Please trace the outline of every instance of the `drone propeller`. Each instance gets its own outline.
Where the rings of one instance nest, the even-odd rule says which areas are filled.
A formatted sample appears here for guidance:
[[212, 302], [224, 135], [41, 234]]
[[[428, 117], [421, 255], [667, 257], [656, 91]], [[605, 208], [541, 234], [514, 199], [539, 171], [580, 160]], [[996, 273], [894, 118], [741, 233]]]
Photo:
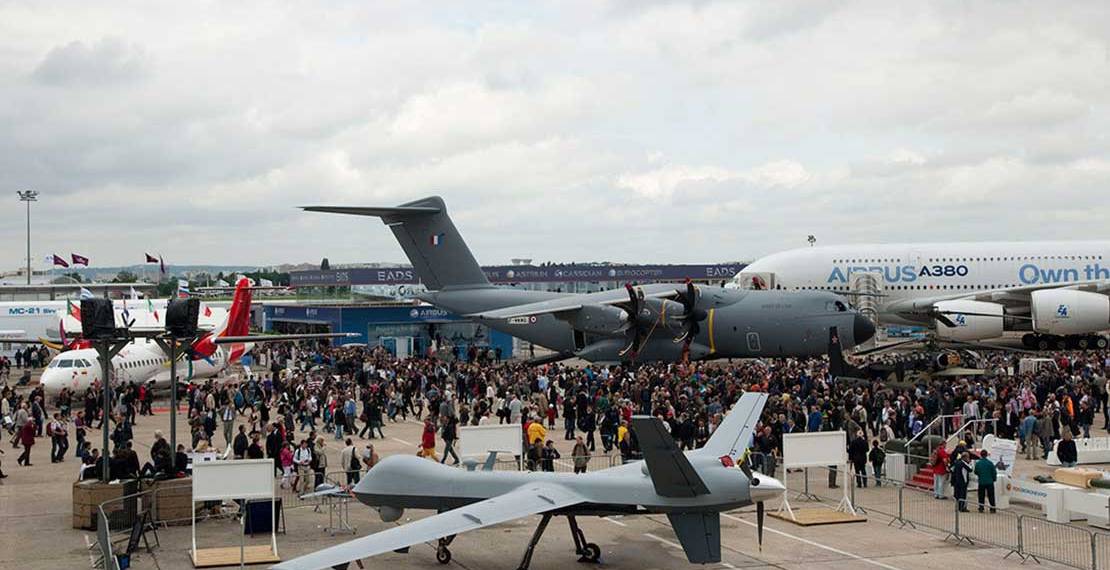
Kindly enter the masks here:
[[762, 550], [762, 546], [764, 530], [765, 512], [765, 508], [764, 501], [758, 501], [756, 504], [757, 532], [757, 537], [760, 552]]

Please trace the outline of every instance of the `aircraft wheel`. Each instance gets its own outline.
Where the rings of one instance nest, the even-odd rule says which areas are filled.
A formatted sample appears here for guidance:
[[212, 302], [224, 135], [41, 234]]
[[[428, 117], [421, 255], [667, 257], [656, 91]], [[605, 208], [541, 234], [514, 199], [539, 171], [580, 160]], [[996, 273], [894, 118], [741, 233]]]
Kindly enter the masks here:
[[1049, 350], [1050, 344], [1048, 338], [1044, 337], [1039, 337], [1036, 341], [1036, 348], [1039, 350]]
[[1098, 336], [1094, 342], [1094, 346], [1099, 349], [1106, 349], [1110, 343], [1105, 337]]
[[448, 548], [444, 547], [437, 548], [436, 557], [437, 561], [441, 564], [445, 565], [451, 562], [452, 556], [451, 552]]
[[599, 546], [594, 543], [587, 543], [584, 547], [584, 551], [582, 557], [585, 561], [595, 563], [600, 560], [601, 551]]
[[1081, 350], [1087, 350], [1090, 346], [1090, 340], [1086, 337], [1082, 337], [1076, 340], [1076, 347]]
[[1068, 343], [1066, 339], [1060, 338], [1055, 341], [1055, 346], [1057, 350], [1064, 350], [1068, 349]]

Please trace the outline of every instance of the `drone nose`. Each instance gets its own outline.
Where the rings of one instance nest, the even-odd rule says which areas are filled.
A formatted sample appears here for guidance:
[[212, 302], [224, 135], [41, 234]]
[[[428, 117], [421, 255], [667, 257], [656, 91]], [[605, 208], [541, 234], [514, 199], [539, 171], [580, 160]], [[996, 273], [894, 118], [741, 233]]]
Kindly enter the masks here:
[[751, 500], [754, 503], [762, 502], [768, 500], [781, 497], [786, 490], [782, 483], [772, 477], [760, 474], [755, 474], [752, 484], [750, 488]]
[[854, 316], [853, 327], [853, 337], [856, 344], [861, 344], [868, 341], [875, 335], [876, 329], [873, 323], [866, 317], [862, 314], [857, 312]]

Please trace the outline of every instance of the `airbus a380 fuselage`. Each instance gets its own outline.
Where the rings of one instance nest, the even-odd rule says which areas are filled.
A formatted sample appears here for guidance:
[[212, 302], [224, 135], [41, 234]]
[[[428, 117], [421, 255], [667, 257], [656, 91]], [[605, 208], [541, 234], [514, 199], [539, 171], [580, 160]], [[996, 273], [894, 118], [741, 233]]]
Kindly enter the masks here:
[[1110, 328], [1110, 241], [1002, 242], [845, 245], [802, 248], [769, 255], [748, 266], [735, 277], [738, 287], [790, 290], [823, 290], [845, 294], [862, 303], [861, 293], [870, 293], [881, 322], [895, 324], [934, 324], [938, 313], [955, 316], [956, 327], [937, 326], [937, 332], [965, 340], [996, 338], [1004, 330], [1026, 330], [1035, 332], [1032, 341], [1056, 347], [1059, 337], [1075, 337], [1085, 345], [1098, 340], [1090, 335]]

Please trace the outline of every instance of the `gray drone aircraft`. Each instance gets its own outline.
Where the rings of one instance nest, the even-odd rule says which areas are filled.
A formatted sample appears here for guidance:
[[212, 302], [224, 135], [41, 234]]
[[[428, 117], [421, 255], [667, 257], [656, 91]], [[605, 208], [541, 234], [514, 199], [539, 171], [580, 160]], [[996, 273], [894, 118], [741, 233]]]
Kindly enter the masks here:
[[432, 196], [395, 207], [304, 206], [307, 211], [379, 217], [392, 230], [428, 292], [417, 297], [440, 308], [483, 322], [492, 328], [555, 351], [549, 362], [575, 357], [590, 361], [670, 361], [741, 357], [817, 356], [825, 353], [829, 331], [835, 329], [843, 346], [849, 348], [870, 340], [875, 330], [871, 322], [834, 293], [815, 291], [760, 291], [659, 283], [586, 294], [522, 290], [491, 285], [447, 213], [443, 199]]
[[378, 509], [383, 522], [399, 521], [405, 509], [436, 509], [440, 513], [281, 563], [272, 568], [283, 570], [318, 570], [328, 568], [347, 568], [350, 562], [393, 551], [401, 551], [420, 543], [438, 539], [437, 560], [444, 565], [452, 560], [449, 546], [457, 534], [533, 515], [543, 515], [518, 567], [522, 570], [529, 568], [533, 551], [553, 516], [566, 516], [580, 562], [597, 562], [600, 558], [600, 546], [587, 541], [575, 517], [586, 516], [666, 514], [690, 563], [721, 562], [720, 512], [756, 504], [758, 538], [762, 542], [765, 501], [783, 496], [784, 485], [772, 477], [753, 473], [747, 465], [747, 448], [768, 396], [763, 393], [745, 392], [702, 449], [682, 452], [657, 417], [633, 416], [632, 430], [638, 440], [644, 460], [589, 473], [469, 471], [412, 456], [398, 455], [387, 457], [366, 474], [352, 490], [357, 500]]

